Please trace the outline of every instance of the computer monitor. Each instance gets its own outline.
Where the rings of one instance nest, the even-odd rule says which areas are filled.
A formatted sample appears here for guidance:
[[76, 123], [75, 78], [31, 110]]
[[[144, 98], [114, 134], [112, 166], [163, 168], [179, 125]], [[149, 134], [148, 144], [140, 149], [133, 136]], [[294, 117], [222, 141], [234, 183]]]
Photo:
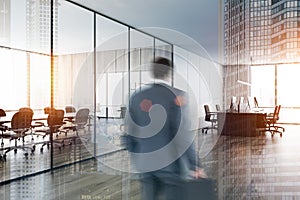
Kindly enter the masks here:
[[230, 111], [237, 111], [237, 107], [236, 96], [232, 96], [231, 98], [230, 107]]
[[245, 111], [244, 98], [245, 97], [240, 97], [238, 105], [238, 112], [244, 112]]
[[259, 108], [258, 102], [256, 97], [254, 97], [254, 108]]
[[240, 97], [239, 102], [239, 104], [243, 104], [244, 102], [244, 97]]
[[253, 98], [249, 96], [248, 98], [247, 96], [247, 109], [246, 107], [247, 111], [253, 110], [252, 109], [254, 106], [252, 99]]
[[252, 110], [256, 112], [259, 112], [265, 110], [262, 108], [260, 108], [256, 97], [254, 97], [254, 106]]

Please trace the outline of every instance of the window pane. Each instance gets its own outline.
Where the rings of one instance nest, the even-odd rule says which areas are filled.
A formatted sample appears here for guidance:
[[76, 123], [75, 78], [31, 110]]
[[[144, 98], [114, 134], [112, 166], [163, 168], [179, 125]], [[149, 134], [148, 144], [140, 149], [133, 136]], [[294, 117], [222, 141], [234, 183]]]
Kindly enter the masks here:
[[282, 107], [280, 111], [280, 121], [283, 122], [295, 123], [299, 123], [300, 107], [300, 94], [294, 90], [295, 86], [298, 86], [300, 83], [299, 75], [300, 71], [299, 65], [294, 64], [291, 64], [287, 65], [278, 65], [277, 82], [277, 91], [278, 91], [277, 95], [278, 101], [277, 99], [278, 105], [279, 105], [283, 106]]
[[299, 72], [300, 74], [300, 65], [295, 65], [289, 64], [291, 65], [279, 65], [278, 68], [277, 78], [278, 86], [277, 88], [278, 92], [278, 104], [284, 105], [286, 107], [300, 107], [300, 93], [294, 92], [296, 91], [292, 89], [297, 85], [300, 85]]
[[[58, 12], [59, 19], [57, 25], [58, 31], [55, 35], [54, 40], [57, 40], [57, 45], [55, 45], [53, 78], [54, 84], [54, 107], [56, 108], [65, 109], [65, 106], [70, 105], [74, 106], [77, 112], [82, 108], [89, 108], [89, 115], [93, 116], [94, 108], [94, 56], [93, 52], [94, 36], [94, 17], [93, 13], [72, 4], [66, 1], [59, 1]], [[72, 154], [71, 151], [69, 155], [63, 158], [54, 154], [54, 166], [58, 166], [69, 163], [92, 157], [94, 152], [94, 144], [92, 140], [87, 140], [87, 138], [94, 138], [93, 120], [88, 120], [89, 126], [86, 126], [84, 130], [76, 131], [76, 133], [71, 131], [66, 135], [78, 134], [77, 140], [81, 139], [82, 142], [76, 142], [76, 148], [79, 144], [80, 150], [79, 154]]]
[[2, 76], [0, 80], [0, 84], [5, 87], [1, 87], [1, 96], [0, 100], [1, 108], [5, 110], [18, 110], [18, 108], [28, 106], [28, 74], [26, 62], [26, 53], [22, 52], [9, 50], [0, 48], [0, 59], [3, 67], [0, 68], [0, 73]]
[[131, 95], [135, 90], [148, 83], [153, 79], [150, 72], [151, 62], [153, 61], [154, 57], [154, 38], [151, 37], [140, 32], [135, 30], [131, 30], [130, 35], [130, 71], [131, 69], [130, 76], [130, 91]]
[[120, 111], [119, 111], [121, 106], [124, 105], [124, 101], [123, 97], [124, 97], [123, 91], [124, 93], [123, 86], [123, 82], [122, 73], [108, 73], [108, 105], [109, 109], [108, 116], [111, 117], [120, 117]]
[[96, 91], [97, 95], [96, 99], [98, 116], [105, 117], [119, 117], [120, 113], [119, 111], [121, 106], [125, 104], [126, 95], [128, 94], [128, 79], [126, 79], [128, 67], [128, 28], [113, 21], [105, 18], [101, 16], [97, 15], [96, 20], [97, 31], [96, 44], [96, 50], [97, 54], [96, 61], [96, 66], [97, 82]]
[[187, 65], [187, 60], [188, 54], [185, 50], [176, 47], [174, 50], [174, 85], [175, 87], [185, 91], [187, 91], [188, 86], [186, 81], [187, 79], [188, 74]]
[[172, 47], [171, 45], [164, 42], [160, 40], [156, 39], [155, 40], [155, 56], [158, 56], [165, 57], [171, 60], [172, 52]]
[[[73, 5], [65, 1], [59, 1], [58, 14], [59, 14], [58, 29], [58, 35], [55, 36], [58, 42], [55, 48], [55, 56], [56, 54], [54, 65], [55, 65], [54, 74], [54, 101], [55, 107], [63, 108], [67, 105], [73, 105], [77, 107], [87, 107], [92, 108], [93, 104], [93, 96], [94, 92], [93, 85], [93, 33], [93, 13], [87, 11], [79, 7]], [[73, 17], [69, 18], [71, 14]]]
[[30, 107], [33, 109], [42, 109], [46, 107], [50, 106], [50, 57], [36, 54], [31, 54], [30, 57]]
[[275, 105], [275, 67], [273, 66], [251, 66], [251, 96], [256, 97], [259, 105], [261, 107], [274, 107]]
[[[5, 1], [6, 7], [6, 16], [0, 18], [1, 21], [4, 20], [6, 21], [2, 32], [0, 37], [4, 36], [0, 40], [1, 44], [15, 48], [37, 52], [44, 53], [49, 53], [50, 51], [50, 1], [26, 1], [12, 0], [10, 1]], [[54, 7], [55, 12], [55, 16], [57, 16], [57, 7]], [[57, 19], [54, 24], [55, 28], [57, 24]]]
[[[11, 32], [11, 21], [12, 23], [11, 15], [10, 11], [13, 11], [14, 10], [12, 6], [11, 5], [11, 1], [5, 0], [7, 1], [1, 1], [0, 6], [0, 45], [5, 46], [10, 46]], [[22, 15], [19, 16], [22, 17]]]
[[192, 111], [196, 111], [192, 115], [197, 116], [195, 121], [192, 122], [195, 127], [199, 126], [202, 127], [207, 125], [202, 123], [204, 123], [204, 118], [205, 114], [204, 109], [204, 104], [208, 104], [213, 112], [216, 103], [222, 105], [222, 100], [223, 96], [222, 87], [223, 83], [222, 76], [219, 70], [222, 66], [218, 66], [214, 63], [207, 59], [178, 47], [175, 46], [173, 56], [174, 54], [174, 86], [182, 90], [187, 92], [193, 100], [195, 100]]

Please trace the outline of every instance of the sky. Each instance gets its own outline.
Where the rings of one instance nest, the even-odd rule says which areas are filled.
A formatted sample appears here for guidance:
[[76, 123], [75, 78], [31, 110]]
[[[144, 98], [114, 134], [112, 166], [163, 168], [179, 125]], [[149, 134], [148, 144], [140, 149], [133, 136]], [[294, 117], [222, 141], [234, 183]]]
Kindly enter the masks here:
[[[76, 2], [84, 5], [90, 8], [117, 20], [137, 28], [154, 27], [169, 29], [181, 33], [194, 40], [205, 48], [210, 56], [216, 61], [218, 54], [218, 38], [219, 0], [143, 0], [145, 1], [137, 0], [73, 0]], [[170, 42], [179, 43], [182, 41], [178, 41], [174, 38], [163, 35], [165, 40], [175, 40]]]

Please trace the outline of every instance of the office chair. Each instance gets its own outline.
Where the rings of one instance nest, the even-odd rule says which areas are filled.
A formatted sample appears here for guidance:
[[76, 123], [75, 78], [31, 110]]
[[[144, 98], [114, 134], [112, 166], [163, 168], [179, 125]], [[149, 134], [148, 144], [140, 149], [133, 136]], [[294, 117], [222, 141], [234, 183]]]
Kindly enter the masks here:
[[208, 134], [207, 133], [207, 131], [211, 129], [214, 130], [212, 129], [217, 129], [217, 119], [215, 117], [216, 115], [211, 113], [208, 105], [204, 105], [205, 115], [205, 121], [210, 122], [211, 124], [211, 126], [203, 127], [202, 129], [202, 133]]
[[[50, 134], [44, 130], [38, 129], [39, 130], [35, 131], [35, 134], [40, 135], [44, 136], [42, 137], [44, 138], [48, 135]], [[57, 109], [50, 107], [45, 107], [44, 110], [44, 114], [47, 115], [48, 115], [47, 120], [49, 116], [49, 114]], [[37, 121], [36, 123], [35, 121], [34, 127], [45, 127], [45, 123], [41, 121]], [[58, 136], [58, 132], [56, 136], [57, 138]], [[40, 133], [44, 133], [45, 134], [40, 134]]]
[[[24, 146], [25, 141], [24, 139], [27, 134], [27, 133], [29, 130], [30, 132], [33, 113], [25, 110], [23, 110], [14, 114], [11, 121], [11, 129], [9, 129], [15, 133], [16, 134], [11, 134], [12, 141], [13, 140], [15, 140], [15, 145], [7, 148], [3, 156], [4, 159], [6, 159], [6, 154], [11, 151], [14, 150], [15, 153], [17, 153], [17, 149], [21, 149], [21, 150], [25, 151], [25, 155], [27, 158], [28, 154], [27, 151], [28, 149], [34, 152], [35, 148], [35, 146], [33, 147]], [[17, 141], [20, 139], [22, 139], [22, 145], [20, 146], [18, 146]]]
[[[65, 106], [65, 112], [68, 113], [76, 113], [76, 111], [75, 107], [70, 105], [71, 106]], [[67, 122], [73, 122], [73, 117], [69, 117], [64, 120]]]
[[264, 131], [268, 131], [271, 132], [271, 136], [273, 137], [275, 133], [279, 133], [280, 135], [280, 137], [282, 137], [282, 133], [285, 131], [284, 127], [279, 126], [277, 123], [277, 122], [279, 119], [279, 115], [281, 107], [281, 105], [277, 105], [279, 106], [275, 106], [274, 111], [274, 112], [267, 115], [265, 120], [266, 124], [266, 130]]
[[[4, 142], [3, 140], [5, 136], [4, 133], [5, 132], [8, 130], [8, 127], [3, 124], [5, 123], [1, 122], [0, 123], [1, 138], [1, 144], [2, 148], [4, 146]], [[3, 117], [5, 117], [6, 116], [6, 112], [2, 109], [0, 109], [0, 118]]]
[[[120, 119], [125, 119], [127, 108], [128, 107], [121, 107], [120, 110]], [[120, 130], [122, 130], [123, 132], [125, 125], [123, 122], [120, 124]]]
[[50, 112], [55, 110], [55, 108], [49, 107], [45, 107], [44, 110], [44, 114], [49, 114]]
[[66, 113], [75, 113], [76, 111], [75, 107], [73, 106], [66, 106], [65, 109]]
[[[40, 136], [40, 134], [35, 132], [35, 128], [43, 126], [42, 125], [42, 124], [38, 122], [33, 123], [35, 124], [31, 123], [30, 132], [32, 137], [31, 138], [32, 142], [34, 139], [33, 135]], [[33, 116], [34, 114], [33, 110], [29, 107], [23, 107], [19, 109], [19, 112], [28, 112], [32, 113]], [[32, 147], [35, 148], [35, 145]]]
[[221, 108], [219, 104], [216, 104], [216, 111], [221, 111]]
[[125, 118], [126, 110], [127, 112], [127, 107], [121, 107], [120, 110], [120, 118], [123, 119]]
[[[61, 132], [62, 131], [61, 128], [63, 126], [64, 122], [63, 123], [64, 115], [64, 110], [60, 110], [52, 109], [49, 113], [47, 119], [47, 126], [45, 125], [43, 126], [47, 128], [45, 129], [37, 130], [37, 132], [42, 132], [46, 134], [42, 137], [44, 137], [48, 135], [52, 134], [52, 135], [56, 133], [57, 134]], [[53, 138], [53, 144], [59, 146], [59, 148], [60, 150], [63, 145], [64, 147], [64, 141], [62, 140], [63, 141], [54, 140]], [[51, 142], [49, 139], [48, 141], [46, 141], [42, 142], [42, 145], [40, 151], [43, 152], [43, 148], [46, 144], [49, 149], [49, 146]]]
[[74, 143], [76, 139], [76, 138], [80, 137], [79, 136], [78, 132], [82, 130], [85, 131], [85, 127], [88, 123], [89, 115], [89, 109], [87, 108], [80, 108], [76, 113], [74, 120], [72, 124], [68, 125], [65, 126], [65, 129], [70, 129], [74, 131], [75, 131], [76, 135], [74, 139]]

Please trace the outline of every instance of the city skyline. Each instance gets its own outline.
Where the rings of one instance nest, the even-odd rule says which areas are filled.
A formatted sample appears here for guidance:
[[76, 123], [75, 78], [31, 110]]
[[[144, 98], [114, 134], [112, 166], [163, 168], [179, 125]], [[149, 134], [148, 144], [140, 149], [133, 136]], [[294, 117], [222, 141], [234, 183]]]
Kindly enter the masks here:
[[299, 12], [300, 4], [298, 1], [280, 0], [259, 0], [239, 1], [225, 0], [224, 7], [224, 65], [263, 64], [299, 62], [299, 56], [300, 52], [296, 49], [300, 44], [298, 38], [299, 26], [297, 25], [297, 21], [300, 15]]
[[[126, 4], [116, 0], [117, 1], [76, 1], [112, 18], [140, 29], [150, 31], [151, 34], [155, 35], [173, 43], [181, 43], [175, 36], [173, 38], [156, 32], [151, 32], [151, 29], [158, 28], [172, 30], [180, 33], [192, 39], [203, 47], [214, 60], [220, 62], [218, 56], [218, 43], [219, 45], [218, 36], [219, 30], [218, 26], [219, 8], [219, 1], [197, 1], [191, 0], [187, 2], [173, 1], [156, 2], [154, 1], [140, 3], [136, 1], [129, 2]], [[26, 19], [19, 17], [26, 13], [26, 0], [20, 1], [10, 0], [12, 12], [11, 17], [11, 33], [10, 46], [22, 49], [26, 49]], [[68, 12], [68, 7], [64, 7], [58, 10], [60, 16], [66, 21], [65, 25], [77, 23], [81, 24], [88, 19], [88, 15], [86, 18], [79, 18], [76, 14], [71, 17], [63, 14]], [[63, 45], [59, 42], [60, 38], [57, 38], [59, 45], [57, 49], [57, 53], [67, 52], [71, 52], [72, 44], [66, 43]], [[84, 37], [90, 35], [86, 35], [85, 28], [83, 28], [80, 33], [67, 34], [69, 38], [80, 34]], [[80, 46], [81, 50], [89, 49], [83, 41], [78, 41], [77, 46]], [[58, 24], [58, 32], [63, 32], [59, 30], [68, 30], [59, 23]], [[36, 48], [28, 49], [36, 52]], [[210, 23], [206, 23], [208, 18]], [[143, 16], [139, 14], [143, 12]], [[170, 9], [166, 10], [165, 11], [166, 7]], [[18, 15], [14, 13], [21, 13]]]

